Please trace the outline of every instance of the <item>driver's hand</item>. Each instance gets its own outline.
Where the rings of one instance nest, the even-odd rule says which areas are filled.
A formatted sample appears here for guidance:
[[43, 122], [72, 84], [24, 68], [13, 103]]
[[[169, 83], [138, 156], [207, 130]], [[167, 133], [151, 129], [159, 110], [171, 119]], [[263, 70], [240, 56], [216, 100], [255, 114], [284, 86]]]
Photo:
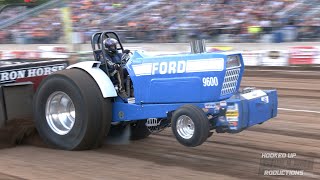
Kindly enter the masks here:
[[114, 64], [114, 69], [119, 70], [121, 67], [119, 64]]
[[128, 54], [123, 54], [123, 56], [121, 58], [121, 62], [124, 64], [126, 64], [129, 59], [130, 59], [130, 55]]
[[123, 51], [123, 53], [128, 54], [130, 53], [130, 50], [126, 49]]

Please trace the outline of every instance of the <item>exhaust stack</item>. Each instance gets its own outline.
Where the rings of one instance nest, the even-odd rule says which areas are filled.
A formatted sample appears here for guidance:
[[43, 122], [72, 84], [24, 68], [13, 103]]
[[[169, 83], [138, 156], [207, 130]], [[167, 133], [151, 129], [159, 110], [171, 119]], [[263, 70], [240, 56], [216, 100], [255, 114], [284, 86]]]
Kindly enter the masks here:
[[205, 41], [204, 39], [200, 40], [192, 40], [190, 43], [191, 49], [191, 53], [193, 54], [204, 53], [206, 52], [206, 48]]

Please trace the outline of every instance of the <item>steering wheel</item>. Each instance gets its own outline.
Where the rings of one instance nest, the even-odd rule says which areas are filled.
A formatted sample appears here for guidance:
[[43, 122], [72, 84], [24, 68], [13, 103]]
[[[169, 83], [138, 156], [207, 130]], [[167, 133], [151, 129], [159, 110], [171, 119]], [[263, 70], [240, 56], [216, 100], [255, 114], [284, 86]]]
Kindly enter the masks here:
[[129, 51], [131, 50], [125, 50], [124, 49], [123, 54], [121, 58], [121, 66], [124, 67], [129, 60], [130, 58], [130, 54], [133, 54]]

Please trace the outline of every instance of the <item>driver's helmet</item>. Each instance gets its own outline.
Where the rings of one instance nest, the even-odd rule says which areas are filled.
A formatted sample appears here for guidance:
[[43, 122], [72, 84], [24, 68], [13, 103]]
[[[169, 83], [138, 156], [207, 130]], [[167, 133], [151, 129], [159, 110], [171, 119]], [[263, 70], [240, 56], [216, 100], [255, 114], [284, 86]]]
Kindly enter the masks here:
[[103, 43], [107, 52], [111, 54], [115, 54], [117, 51], [117, 47], [118, 41], [116, 39], [112, 38], [108, 38], [106, 39], [105, 39]]

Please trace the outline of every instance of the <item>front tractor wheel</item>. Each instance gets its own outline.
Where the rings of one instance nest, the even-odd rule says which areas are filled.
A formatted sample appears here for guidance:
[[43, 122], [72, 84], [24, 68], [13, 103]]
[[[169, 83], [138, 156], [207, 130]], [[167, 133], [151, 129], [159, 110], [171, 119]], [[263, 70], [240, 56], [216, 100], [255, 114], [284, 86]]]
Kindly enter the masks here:
[[185, 105], [175, 111], [174, 112], [171, 119], [172, 123], [171, 127], [174, 134], [179, 143], [180, 143], [185, 146], [192, 147], [198, 146], [202, 144], [208, 137], [210, 132], [208, 119], [202, 109], [196, 106], [192, 105]]
[[34, 116], [36, 127], [41, 137], [49, 146], [60, 149], [69, 150], [81, 150], [97, 148], [101, 145], [106, 134], [109, 130], [111, 124], [112, 114], [112, 105], [110, 99], [104, 99], [97, 84], [91, 76], [82, 70], [76, 69], [67, 69], [48, 76], [40, 85], [35, 95], [34, 102]]

